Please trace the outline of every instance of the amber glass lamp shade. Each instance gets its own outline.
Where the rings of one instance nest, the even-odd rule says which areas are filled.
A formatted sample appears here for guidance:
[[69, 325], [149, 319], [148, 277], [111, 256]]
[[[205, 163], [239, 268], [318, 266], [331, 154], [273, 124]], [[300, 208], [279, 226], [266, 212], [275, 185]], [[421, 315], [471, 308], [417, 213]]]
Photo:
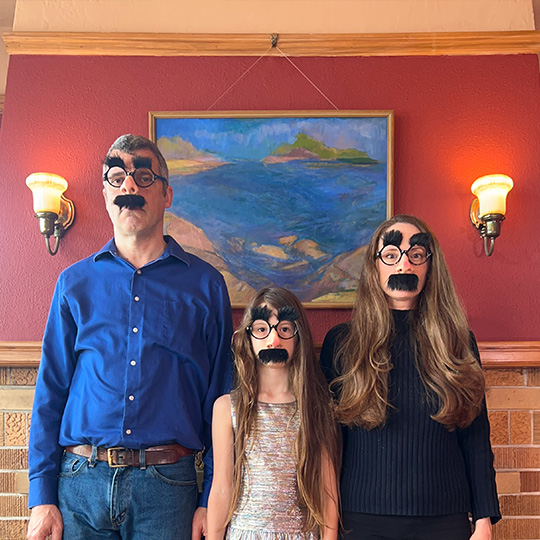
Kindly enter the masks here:
[[[75, 210], [73, 202], [65, 198], [63, 194], [68, 186], [67, 181], [61, 176], [51, 173], [38, 172], [30, 174], [26, 180], [26, 185], [31, 189], [33, 196], [33, 207], [35, 215], [39, 220], [40, 226], [40, 231], [45, 237], [47, 249], [50, 255], [56, 255], [59, 245], [59, 240], [63, 236], [65, 231], [73, 222], [75, 214]], [[49, 238], [53, 233], [56, 239], [55, 249], [51, 249]]]
[[60, 200], [68, 185], [67, 181], [61, 176], [51, 173], [44, 173], [38, 172], [28, 176], [26, 180], [26, 185], [31, 189], [33, 196], [33, 207], [36, 214], [43, 212], [50, 212], [58, 215], [60, 212]]
[[471, 191], [479, 199], [479, 209], [478, 214], [481, 217], [491, 214], [500, 214], [504, 216], [506, 213], [506, 198], [508, 193], [513, 187], [513, 182], [511, 178], [502, 174], [491, 174], [477, 179], [471, 186]]
[[500, 235], [502, 221], [505, 219], [506, 209], [506, 198], [508, 193], [513, 187], [513, 182], [511, 178], [503, 174], [491, 174], [479, 178], [472, 184], [471, 189], [472, 193], [476, 196], [471, 205], [470, 212], [470, 220], [480, 233], [481, 237], [483, 238], [485, 254], [490, 257], [493, 252], [495, 238]]

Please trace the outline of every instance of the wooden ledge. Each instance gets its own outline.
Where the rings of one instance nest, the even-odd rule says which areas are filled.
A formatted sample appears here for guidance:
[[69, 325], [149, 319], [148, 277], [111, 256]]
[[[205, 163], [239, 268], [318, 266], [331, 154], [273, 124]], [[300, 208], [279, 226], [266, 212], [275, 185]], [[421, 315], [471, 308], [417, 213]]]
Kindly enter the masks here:
[[520, 342], [479, 342], [478, 344], [483, 366], [489, 368], [530, 367], [540, 367], [540, 341], [524, 341]]
[[41, 354], [41, 341], [0, 341], [0, 367], [36, 367], [39, 365]]
[[[512, 368], [540, 368], [540, 341], [517, 341], [515, 342], [479, 342], [479, 348], [481, 355], [483, 367], [489, 369]], [[0, 367], [38, 367], [41, 353], [41, 342], [37, 341], [16, 342], [0, 341]], [[317, 354], [320, 354], [321, 343], [316, 343]]]
[[[147, 33], [7, 32], [2, 35], [9, 55], [64, 55], [151, 56], [258, 56], [262, 55], [281, 56], [280, 50], [271, 47], [272, 34], [203, 34]], [[277, 34], [277, 45], [285, 55], [296, 57], [305, 56], [415, 56], [535, 54], [540, 52], [540, 31], [505, 31], [499, 32], [381, 33], [357, 34]]]

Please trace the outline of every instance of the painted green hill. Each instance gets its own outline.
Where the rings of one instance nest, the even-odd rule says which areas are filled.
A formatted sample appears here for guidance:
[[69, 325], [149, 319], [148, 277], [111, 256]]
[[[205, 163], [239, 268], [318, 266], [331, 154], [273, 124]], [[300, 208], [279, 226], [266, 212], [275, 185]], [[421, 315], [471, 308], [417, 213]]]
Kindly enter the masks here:
[[346, 162], [354, 164], [375, 164], [379, 162], [371, 158], [366, 152], [351, 148], [342, 150], [335, 148], [326, 146], [323, 142], [304, 133], [298, 133], [295, 142], [291, 144], [284, 144], [278, 147], [271, 155], [285, 157], [298, 150], [303, 149], [315, 155], [322, 160]]

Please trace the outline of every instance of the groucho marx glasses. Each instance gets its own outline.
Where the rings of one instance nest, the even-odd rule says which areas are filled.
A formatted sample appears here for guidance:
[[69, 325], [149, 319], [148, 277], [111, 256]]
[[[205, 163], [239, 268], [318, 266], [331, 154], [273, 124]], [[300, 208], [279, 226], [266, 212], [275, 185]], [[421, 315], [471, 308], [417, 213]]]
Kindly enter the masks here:
[[271, 325], [267, 322], [263, 320], [257, 320], [247, 327], [248, 332], [254, 339], [266, 339], [270, 334], [272, 329], [275, 329], [279, 337], [280, 338], [286, 340], [291, 339], [298, 333], [298, 329], [295, 323], [296, 322], [284, 320], [275, 325]]
[[112, 187], [119, 188], [124, 182], [128, 176], [131, 176], [138, 187], [143, 188], [149, 188], [158, 178], [167, 184], [167, 179], [154, 173], [150, 168], [137, 168], [133, 171], [129, 172], [118, 166], [115, 166], [108, 169], [104, 174], [104, 180], [108, 182]]
[[405, 254], [408, 257], [410, 264], [417, 266], [425, 264], [432, 254], [423, 246], [415, 245], [406, 250], [402, 250], [398, 247], [393, 245], [386, 245], [376, 254], [376, 258], [379, 258], [383, 264], [390, 266], [397, 265]]

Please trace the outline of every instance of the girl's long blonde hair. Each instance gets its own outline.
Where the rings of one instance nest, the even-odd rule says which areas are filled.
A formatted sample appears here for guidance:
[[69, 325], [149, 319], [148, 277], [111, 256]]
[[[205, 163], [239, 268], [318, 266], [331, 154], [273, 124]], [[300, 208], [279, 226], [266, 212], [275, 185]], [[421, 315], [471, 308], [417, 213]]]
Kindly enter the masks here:
[[417, 366], [429, 398], [438, 409], [431, 417], [451, 430], [468, 427], [481, 410], [485, 384], [482, 370], [471, 349], [471, 338], [465, 314], [457, 296], [439, 243], [427, 225], [418, 218], [408, 215], [397, 215], [382, 224], [374, 234], [367, 249], [349, 334], [335, 351], [336, 372], [343, 374], [331, 383], [339, 395], [335, 408], [336, 417], [346, 425], [370, 429], [385, 424], [388, 407], [388, 374], [391, 368], [390, 345], [394, 334], [393, 319], [386, 297], [380, 285], [376, 257], [381, 236], [396, 223], [408, 223], [431, 235], [430, 247], [431, 256], [425, 285], [418, 298], [417, 306], [411, 313], [411, 340], [416, 349]]
[[294, 294], [284, 288], [269, 287], [261, 290], [253, 297], [246, 308], [239, 328], [235, 333], [233, 344], [235, 364], [235, 388], [232, 396], [235, 402], [237, 422], [234, 446], [235, 453], [233, 497], [229, 514], [230, 519], [238, 503], [248, 438], [256, 432], [258, 385], [258, 361], [255, 357], [247, 328], [251, 323], [252, 309], [264, 304], [277, 310], [283, 307], [292, 306], [298, 314], [296, 321], [298, 332], [295, 350], [289, 362], [290, 368], [289, 372], [290, 388], [295, 396], [300, 417], [300, 426], [295, 445], [295, 455], [297, 463], [298, 502], [306, 508], [306, 531], [315, 531], [324, 525], [324, 507], [327, 494], [324, 482], [324, 462], [328, 461], [334, 468], [337, 479], [339, 475], [341, 453], [338, 429], [332, 415], [329, 390], [315, 355], [311, 331], [304, 308]]

